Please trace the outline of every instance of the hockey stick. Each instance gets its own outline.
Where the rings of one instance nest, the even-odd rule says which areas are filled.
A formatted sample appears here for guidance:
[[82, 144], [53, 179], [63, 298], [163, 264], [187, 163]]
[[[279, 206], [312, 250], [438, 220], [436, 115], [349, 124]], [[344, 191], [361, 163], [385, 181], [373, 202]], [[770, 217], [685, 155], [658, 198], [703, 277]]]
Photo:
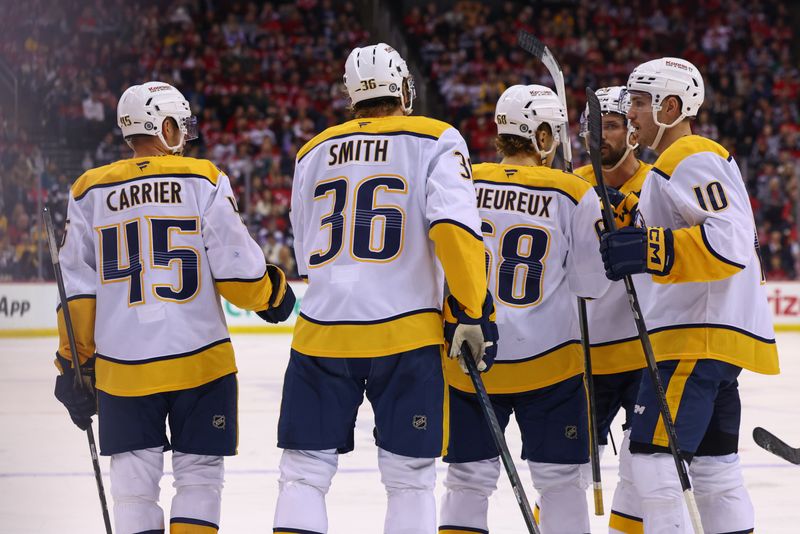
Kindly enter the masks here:
[[486, 390], [474, 359], [466, 342], [461, 345], [461, 355], [464, 361], [478, 398], [478, 402], [489, 426], [496, 446], [510, 481], [514, 494], [523, 516], [525, 523], [530, 534], [541, 534], [536, 524], [532, 510], [505, 440], [503, 431], [497, 419], [492, 403]]
[[589, 436], [590, 440], [590, 454], [593, 484], [593, 491], [595, 515], [600, 516], [604, 515], [604, 507], [598, 443], [598, 436], [595, 396], [592, 368], [588, 322], [586, 304], [586, 300], [578, 297], [578, 310], [585, 369], [584, 378], [588, 403]]
[[793, 448], [770, 432], [760, 427], [753, 428], [753, 438], [757, 445], [795, 465], [800, 465], [800, 448]]
[[[667, 402], [665, 393], [649, 336], [639, 303], [638, 297], [630, 275], [625, 275], [624, 282], [634, 319], [645, 356], [648, 372], [655, 391], [661, 416], [668, 439], [669, 448], [675, 463], [681, 486], [695, 534], [703, 534], [703, 528], [687, 470], [679, 449], [673, 419]], [[592, 167], [598, 182], [602, 203], [604, 224], [607, 230], [612, 232], [617, 230], [616, 223], [607, 191], [605, 187], [600, 157], [602, 122], [599, 100], [593, 90], [587, 86], [586, 91], [589, 112], [588, 116], [589, 136], [589, 151]]]
[[[554, 82], [556, 93], [561, 101], [565, 110], [567, 109], [565, 91], [564, 78], [563, 73], [558, 63], [549, 48], [533, 35], [521, 29], [518, 34], [518, 43], [521, 48], [541, 61], [548, 71]], [[560, 136], [560, 140], [566, 171], [572, 172], [572, 153], [568, 130], [568, 126], [562, 130]]]
[[[578, 311], [585, 368], [584, 377], [586, 388], [589, 415], [590, 455], [592, 472], [595, 515], [604, 516], [604, 510], [601, 473], [600, 468], [594, 389], [592, 371], [589, 329], [585, 299], [578, 297]], [[571, 145], [569, 134], [568, 117], [563, 73], [560, 66], [552, 53], [542, 42], [530, 33], [520, 30], [518, 37], [519, 46], [542, 62], [545, 66], [554, 82], [556, 93], [567, 115], [567, 126], [560, 131], [560, 141], [564, 163], [564, 170], [572, 173], [573, 167]]]
[[[60, 264], [51, 215], [49, 211], [45, 206], [43, 213], [50, 254], [54, 270], [69, 343], [75, 379], [74, 385], [76, 389], [85, 390], [86, 385], [81, 378], [80, 365], [71, 317], [69, 308]], [[106, 533], [112, 534], [112, 529], [95, 442], [93, 428], [91, 422], [86, 431], [94, 472]]]

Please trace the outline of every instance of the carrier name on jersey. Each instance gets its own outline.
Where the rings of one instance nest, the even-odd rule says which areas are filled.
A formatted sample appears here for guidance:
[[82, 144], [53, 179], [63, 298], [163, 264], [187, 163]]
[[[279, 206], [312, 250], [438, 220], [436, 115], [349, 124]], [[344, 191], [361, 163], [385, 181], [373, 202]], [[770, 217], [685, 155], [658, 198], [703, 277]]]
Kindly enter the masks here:
[[111, 211], [115, 212], [135, 207], [140, 205], [159, 204], [181, 204], [181, 184], [177, 181], [166, 180], [131, 184], [119, 189], [113, 189], [105, 198], [106, 205]]
[[329, 158], [327, 162], [329, 167], [342, 165], [353, 162], [368, 163], [386, 163], [388, 159], [388, 155], [389, 139], [362, 139], [352, 140], [331, 144], [329, 148]]
[[476, 192], [477, 202], [479, 209], [490, 209], [502, 211], [514, 211], [538, 217], [550, 217], [549, 207], [554, 197], [541, 194], [502, 189], [485, 188], [476, 183]]

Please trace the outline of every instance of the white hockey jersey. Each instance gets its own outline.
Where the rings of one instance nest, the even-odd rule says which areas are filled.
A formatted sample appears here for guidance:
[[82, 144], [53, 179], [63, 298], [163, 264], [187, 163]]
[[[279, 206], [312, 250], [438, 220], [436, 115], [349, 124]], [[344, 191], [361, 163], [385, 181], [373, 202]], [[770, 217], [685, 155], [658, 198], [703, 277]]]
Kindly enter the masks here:
[[699, 135], [681, 137], [661, 154], [645, 181], [639, 204], [642, 224], [672, 229], [674, 240], [674, 264], [667, 276], [638, 276], [634, 278], [657, 359], [717, 359], [760, 373], [775, 374], [780, 371], [771, 314], [768, 305], [752, 210], [747, 192], [737, 165], [728, 151], [718, 144]]
[[[605, 374], [618, 373], [643, 368], [646, 362], [624, 285], [622, 281], [612, 283], [605, 295], [587, 302], [587, 310], [593, 374]], [[647, 175], [653, 166], [639, 160], [639, 169], [618, 190], [625, 195], [632, 193], [639, 195]], [[591, 185], [596, 186], [597, 181], [591, 165], [577, 168], [574, 172], [588, 181]]]
[[292, 195], [291, 219], [295, 237], [294, 248], [300, 274], [309, 281], [293, 336], [292, 348], [305, 355], [327, 357], [370, 357], [385, 356], [444, 342], [441, 310], [445, 277], [451, 291], [471, 317], [479, 317], [486, 292], [486, 282], [483, 272], [483, 247], [466, 144], [460, 134], [448, 124], [423, 117], [391, 117], [356, 119], [323, 131], [298, 152]]
[[[96, 355], [97, 389], [119, 396], [137, 396], [195, 387], [236, 371], [234, 355], [219, 298], [220, 293], [237, 306], [252, 310], [266, 310], [272, 289], [263, 254], [241, 221], [228, 178], [209, 161], [176, 156], [132, 158], [90, 170], [80, 177], [72, 187], [68, 207], [67, 233], [59, 255], [81, 361]], [[60, 356], [71, 358], [61, 310], [59, 308]]]
[[[609, 286], [599, 252], [599, 242], [595, 227], [600, 211], [599, 199], [589, 183], [574, 175], [545, 167], [532, 167], [487, 163], [474, 166], [474, 179], [484, 238], [489, 285], [495, 303], [499, 333], [498, 353], [493, 367], [482, 377], [489, 393], [517, 393], [541, 388], [582, 373], [584, 368], [577, 312], [577, 296], [592, 298], [602, 295]], [[446, 362], [448, 383], [452, 386], [465, 391], [474, 391], [470, 380], [452, 359]]]

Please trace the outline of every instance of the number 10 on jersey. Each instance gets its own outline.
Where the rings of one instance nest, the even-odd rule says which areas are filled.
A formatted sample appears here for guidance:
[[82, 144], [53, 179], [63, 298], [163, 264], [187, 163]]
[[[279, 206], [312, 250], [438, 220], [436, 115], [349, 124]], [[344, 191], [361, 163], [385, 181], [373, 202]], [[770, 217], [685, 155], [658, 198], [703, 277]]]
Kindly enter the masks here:
[[[377, 198], [379, 193], [408, 195], [408, 185], [405, 179], [398, 175], [383, 174], [366, 177], [355, 186], [352, 196], [349, 199], [349, 181], [347, 177], [342, 176], [319, 182], [314, 189], [314, 202], [329, 200], [331, 208], [320, 220], [320, 232], [327, 232], [329, 236], [328, 243], [324, 250], [317, 250], [311, 253], [308, 264], [310, 268], [320, 267], [334, 260], [338, 257], [345, 245], [345, 232], [349, 230], [350, 240], [349, 254], [358, 261], [371, 262], [390, 262], [401, 253], [404, 239], [405, 214], [400, 206], [379, 204]], [[352, 207], [348, 210], [348, 204], [352, 199]]]

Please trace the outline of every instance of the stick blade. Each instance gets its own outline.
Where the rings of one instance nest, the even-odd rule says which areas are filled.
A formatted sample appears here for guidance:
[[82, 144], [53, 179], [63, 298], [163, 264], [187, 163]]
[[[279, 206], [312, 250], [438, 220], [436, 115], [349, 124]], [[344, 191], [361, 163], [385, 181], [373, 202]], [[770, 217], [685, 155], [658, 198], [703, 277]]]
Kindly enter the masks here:
[[760, 427], [753, 428], [753, 438], [757, 445], [795, 465], [800, 465], [800, 449], [793, 448], [765, 429]]
[[545, 53], [546, 46], [537, 38], [530, 33], [524, 30], [520, 30], [518, 34], [518, 45], [525, 51], [541, 60]]
[[589, 111], [588, 116], [589, 146], [590, 152], [594, 152], [599, 153], [601, 147], [602, 137], [602, 122], [600, 104], [595, 92], [588, 86], [586, 89], [587, 102]]

